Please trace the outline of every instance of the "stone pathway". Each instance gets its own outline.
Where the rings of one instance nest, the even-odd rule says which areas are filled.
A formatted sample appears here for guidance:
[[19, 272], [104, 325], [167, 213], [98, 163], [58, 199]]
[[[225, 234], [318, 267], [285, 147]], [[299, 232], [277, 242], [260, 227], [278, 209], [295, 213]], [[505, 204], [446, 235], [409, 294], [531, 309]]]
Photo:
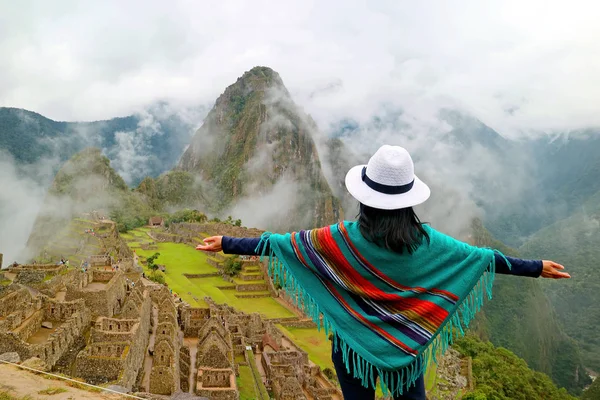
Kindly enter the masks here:
[[194, 393], [196, 386], [196, 377], [197, 373], [196, 366], [196, 362], [198, 347], [198, 338], [184, 338], [184, 344], [189, 348], [190, 352], [190, 365], [189, 388], [189, 393]]
[[[150, 378], [151, 370], [152, 368], [153, 358], [147, 349], [144, 362], [144, 376], [142, 385], [149, 393]], [[149, 339], [148, 348], [153, 350], [155, 342], [156, 332], [158, 321], [158, 308], [153, 305], [152, 308], [152, 315], [153, 321], [152, 332]]]

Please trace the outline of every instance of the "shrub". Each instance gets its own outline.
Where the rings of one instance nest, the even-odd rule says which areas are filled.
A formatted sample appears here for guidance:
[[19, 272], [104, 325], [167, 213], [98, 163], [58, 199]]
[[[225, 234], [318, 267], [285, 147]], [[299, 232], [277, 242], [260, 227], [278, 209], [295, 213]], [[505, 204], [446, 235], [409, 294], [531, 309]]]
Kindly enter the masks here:
[[227, 275], [232, 276], [238, 275], [242, 268], [242, 262], [240, 261], [238, 256], [232, 256], [228, 258], [227, 258], [224, 263], [224, 271]]
[[155, 270], [149, 275], [149, 279], [154, 282], [160, 284], [165, 285], [165, 278], [164, 274], [160, 271]]

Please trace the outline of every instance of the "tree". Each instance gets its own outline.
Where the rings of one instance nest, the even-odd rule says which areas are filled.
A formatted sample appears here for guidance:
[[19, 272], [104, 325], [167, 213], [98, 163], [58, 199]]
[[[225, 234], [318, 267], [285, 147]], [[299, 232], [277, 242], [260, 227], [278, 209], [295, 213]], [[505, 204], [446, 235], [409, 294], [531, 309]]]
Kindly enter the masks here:
[[238, 227], [241, 227], [242, 223], [241, 219], [236, 219], [234, 225]]
[[600, 400], [600, 378], [596, 378], [589, 388], [583, 392], [582, 396], [581, 397], [582, 400]]
[[160, 256], [160, 253], [156, 253], [146, 259], [148, 268], [154, 272], [158, 269], [158, 266], [159, 265], [155, 264], [155, 260]]
[[238, 256], [233, 256], [224, 261], [224, 272], [230, 276], [234, 276], [236, 275], [241, 271], [242, 267], [242, 262], [240, 261]]

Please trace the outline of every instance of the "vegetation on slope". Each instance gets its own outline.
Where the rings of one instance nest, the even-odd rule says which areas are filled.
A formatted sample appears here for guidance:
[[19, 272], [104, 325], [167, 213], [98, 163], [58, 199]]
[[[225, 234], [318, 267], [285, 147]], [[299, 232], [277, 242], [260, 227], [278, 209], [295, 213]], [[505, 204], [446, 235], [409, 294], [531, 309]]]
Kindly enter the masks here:
[[24, 164], [35, 163], [45, 158], [65, 161], [84, 148], [91, 146], [102, 148], [104, 153], [114, 162], [122, 162], [124, 165], [117, 165], [117, 169], [128, 169], [131, 154], [122, 152], [124, 147], [134, 147], [135, 155], [143, 155], [136, 159], [136, 164], [129, 169], [131, 182], [136, 185], [144, 174], [156, 176], [174, 166], [189, 141], [192, 127], [190, 122], [184, 120], [170, 110], [165, 105], [160, 104], [150, 107], [147, 113], [103, 121], [87, 122], [60, 122], [49, 119], [37, 113], [21, 109], [0, 107], [0, 149], [5, 149], [18, 162]]
[[528, 257], [543, 257], [552, 259], [565, 265], [573, 278], [566, 282], [545, 282], [544, 288], [556, 310], [559, 318], [565, 327], [565, 331], [580, 344], [586, 366], [600, 372], [600, 332], [598, 328], [600, 321], [600, 271], [598, 265], [600, 258], [600, 192], [596, 192], [584, 205], [581, 210], [570, 217], [560, 221], [541, 230], [531, 237], [519, 250]]
[[76, 154], [58, 171], [45, 199], [44, 204], [34, 224], [28, 243], [30, 253], [35, 254], [64, 229], [66, 229], [73, 218], [95, 211], [100, 215], [112, 218], [117, 224], [118, 230], [123, 231], [146, 224], [153, 212], [136, 193], [130, 191], [123, 179], [111, 168], [109, 159], [102, 155], [100, 150], [95, 148], [88, 148]]
[[581, 397], [582, 400], [600, 400], [600, 379], [596, 378], [589, 388], [586, 389], [583, 393]]
[[[497, 274], [494, 286], [494, 299], [486, 304], [474, 327], [474, 331], [482, 338], [495, 344], [509, 349], [527, 361], [530, 367], [548, 374], [556, 384], [576, 394], [589, 383], [589, 377], [582, 373], [584, 369], [581, 354], [576, 343], [563, 332], [563, 328], [556, 318], [553, 308], [542, 289], [541, 281], [536, 279], [502, 275]], [[478, 220], [473, 225], [473, 243], [478, 246], [495, 248], [508, 255], [519, 256], [515, 250], [507, 247], [492, 237]], [[555, 283], [563, 284], [563, 281]]]
[[170, 171], [155, 179], [148, 177], [142, 180], [136, 191], [141, 194], [148, 205], [153, 209], [159, 212], [163, 212], [176, 207], [181, 208], [185, 207], [196, 208], [200, 205], [204, 205], [206, 201], [202, 193], [202, 186], [191, 173], [183, 171]]
[[257, 67], [247, 72], [225, 91], [218, 99], [181, 159], [179, 167], [183, 170], [201, 175], [205, 182], [209, 182], [206, 195], [209, 204], [216, 206], [212, 212], [217, 212], [233, 205], [238, 200], [254, 196], [264, 196], [278, 188], [282, 191], [274, 201], [278, 208], [284, 208], [281, 215], [272, 217], [270, 228], [290, 229], [294, 227], [320, 226], [337, 221], [339, 214], [339, 202], [333, 195], [323, 174], [315, 145], [311, 136], [316, 127], [312, 120], [301, 112], [293, 102], [278, 74], [269, 68]]
[[484, 342], [472, 335], [468, 335], [455, 343], [453, 347], [465, 356], [473, 357], [473, 375], [475, 382], [475, 390], [463, 397], [463, 400], [575, 400], [573, 396], [569, 395], [564, 388], [559, 389], [547, 375], [529, 369], [526, 362], [505, 348], [496, 347], [489, 342]]

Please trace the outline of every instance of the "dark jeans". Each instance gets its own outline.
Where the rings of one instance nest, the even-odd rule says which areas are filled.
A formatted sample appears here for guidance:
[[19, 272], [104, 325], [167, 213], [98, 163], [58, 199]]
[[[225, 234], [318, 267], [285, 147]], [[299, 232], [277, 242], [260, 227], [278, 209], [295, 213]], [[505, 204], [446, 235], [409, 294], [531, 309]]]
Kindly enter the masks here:
[[[375, 389], [362, 386], [361, 380], [353, 377], [352, 374], [347, 373], [343, 360], [342, 352], [334, 350], [332, 345], [332, 359], [342, 391], [345, 400], [373, 400], [375, 397]], [[395, 400], [426, 400], [424, 378], [422, 374], [412, 386], [401, 395], [393, 398]]]

